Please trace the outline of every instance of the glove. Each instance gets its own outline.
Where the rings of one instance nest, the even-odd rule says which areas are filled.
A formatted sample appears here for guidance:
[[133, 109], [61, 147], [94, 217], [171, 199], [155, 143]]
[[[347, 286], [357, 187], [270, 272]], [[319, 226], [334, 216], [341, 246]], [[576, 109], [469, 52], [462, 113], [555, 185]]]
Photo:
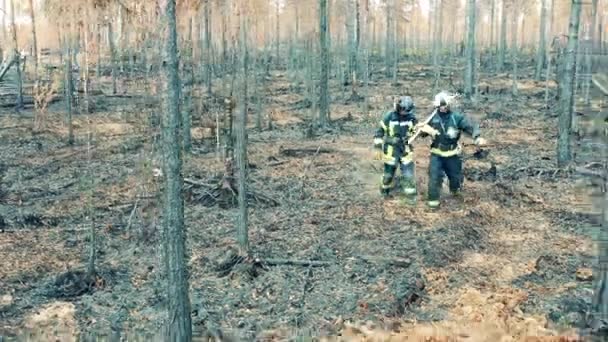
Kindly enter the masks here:
[[382, 150], [376, 150], [374, 157], [374, 160], [382, 160], [383, 155]]
[[440, 133], [440, 132], [427, 124], [425, 124], [420, 127], [421, 132], [425, 133], [434, 137], [441, 134]]
[[374, 138], [374, 146], [376, 149], [380, 149], [382, 148], [383, 140], [382, 138]]
[[486, 143], [485, 139], [481, 138], [482, 137], [477, 137], [476, 139], [475, 137], [474, 144], [478, 146], [482, 146], [486, 145]]

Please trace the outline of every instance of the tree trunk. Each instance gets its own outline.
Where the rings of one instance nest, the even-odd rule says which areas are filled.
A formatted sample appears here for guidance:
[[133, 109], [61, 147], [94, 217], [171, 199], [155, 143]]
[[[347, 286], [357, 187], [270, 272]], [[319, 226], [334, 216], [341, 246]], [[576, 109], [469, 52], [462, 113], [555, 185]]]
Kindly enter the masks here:
[[84, 32], [83, 37], [84, 42], [83, 43], [84, 48], [83, 59], [83, 77], [84, 85], [83, 83], [84, 97], [84, 113], [90, 113], [89, 92], [90, 85], [89, 70], [89, 55], [88, 51], [89, 45], [89, 39], [90, 33], [88, 24], [89, 20], [89, 13], [88, 9], [85, 9], [85, 23], [83, 27]]
[[[608, 322], [608, 235], [608, 170], [604, 164], [604, 169], [603, 176], [605, 177], [602, 191], [603, 195], [601, 200], [602, 218], [598, 240], [598, 259], [596, 267], [594, 271], [594, 293], [592, 303], [592, 314], [594, 319], [599, 326], [591, 326], [596, 329], [601, 327], [605, 329]], [[605, 341], [605, 331], [597, 331], [597, 337], [591, 341]], [[606, 146], [608, 146], [608, 142], [605, 135], [603, 143], [604, 148], [603, 155], [605, 160], [608, 156], [606, 150]]]
[[279, 67], [280, 59], [280, 20], [279, 14], [280, 10], [279, 6], [280, 4], [278, 0], [275, 1], [276, 9], [275, 16], [276, 32], [275, 30], [276, 38], [275, 44], [276, 54], [276, 59], [275, 64], [277, 68]]
[[246, 24], [246, 17], [248, 13], [242, 13], [243, 28], [240, 33], [240, 40], [242, 60], [242, 88], [241, 99], [239, 102], [241, 106], [236, 125], [236, 149], [235, 154], [238, 173], [238, 198], [239, 210], [237, 220], [237, 239], [239, 247], [239, 254], [246, 257], [249, 253], [248, 222], [247, 187], [248, 186], [247, 173], [247, 132], [246, 128], [247, 122], [248, 100], [248, 89], [247, 89], [249, 61], [249, 53], [247, 45], [247, 36], [248, 28]]
[[507, 11], [506, 0], [501, 0], [502, 4], [501, 13], [501, 19], [500, 42], [500, 46], [498, 56], [498, 72], [502, 72], [505, 66], [506, 51], [507, 39]]
[[184, 107], [181, 112], [182, 116], [181, 121], [182, 146], [185, 153], [190, 153], [192, 148], [191, 135], [191, 127], [193, 107], [193, 99], [192, 99], [194, 83], [194, 61], [193, 36], [193, 18], [189, 19], [188, 35], [188, 39], [186, 43], [186, 60], [183, 64], [183, 68], [185, 75], [185, 83], [183, 87], [184, 91], [183, 102]]
[[101, 25], [97, 24], [96, 27], [97, 32], [96, 33], [96, 45], [97, 51], [96, 49], [97, 56], [96, 69], [96, 73], [97, 82], [101, 84], [101, 48], [102, 42]]
[[69, 36], [63, 39], [66, 45], [65, 72], [65, 85], [66, 117], [66, 124], [68, 127], [68, 144], [71, 145], [74, 143], [74, 138], [72, 121], [73, 109], [73, 89], [72, 66], [72, 40]]
[[474, 81], [473, 77], [475, 65], [475, 27], [476, 5], [475, 0], [467, 0], [467, 40], [465, 60], [466, 64], [465, 77], [464, 76], [465, 83], [465, 87], [464, 91], [466, 99], [470, 99], [473, 95], [474, 89]]
[[595, 40], [595, 35], [597, 20], [597, 10], [598, 0], [593, 0], [592, 3], [591, 13], [590, 38], [590, 43], [587, 43], [586, 48], [586, 72], [587, 76], [585, 78], [585, 105], [591, 105], [590, 96], [591, 81], [592, 67], [592, 60], [591, 55], [596, 53], [594, 48]]
[[434, 87], [434, 93], [436, 93], [439, 85], [440, 73], [439, 53], [440, 45], [440, 35], [439, 26], [441, 21], [440, 14], [439, 15], [442, 4], [441, 0], [435, 0], [435, 6], [434, 10], [435, 16], [434, 20], [435, 30], [435, 34], [432, 51], [433, 55], [434, 80], [433, 89]]
[[563, 59], [563, 70], [559, 84], [559, 110], [560, 110], [558, 131], [557, 154], [557, 162], [559, 168], [564, 167], [571, 161], [572, 157], [571, 146], [570, 147], [574, 96], [574, 82], [576, 65], [576, 55], [578, 39], [578, 35], [581, 7], [580, 0], [572, 0], [571, 5], [571, 10], [569, 22], [569, 31], [568, 44]]
[[398, 23], [397, 21], [393, 19], [392, 22], [391, 52], [392, 56], [392, 64], [391, 69], [393, 82], [392, 80], [392, 85], [397, 85], [398, 63], [398, 50], [399, 50], [397, 37]]
[[320, 50], [320, 57], [321, 73], [319, 91], [320, 89], [319, 106], [319, 121], [321, 125], [328, 125], [330, 120], [329, 115], [329, 96], [328, 92], [329, 70], [329, 62], [328, 31], [328, 6], [327, 4], [328, 0], [319, 0], [319, 28]]
[[[546, 48], [546, 56], [547, 66], [545, 74], [545, 103], [548, 110], [549, 110], [549, 81], [551, 77], [551, 73], [552, 61], [553, 59], [551, 55], [553, 45], [554, 44], [550, 43], [548, 48]], [[549, 37], [549, 42], [553, 42], [553, 38], [551, 34], [553, 27], [553, 16], [551, 16], [549, 23], [549, 29], [548, 27]], [[548, 0], [551, 11], [553, 11], [554, 5], [554, 0]]]
[[542, 0], [541, 15], [540, 29], [539, 36], [539, 45], [537, 51], [537, 60], [535, 74], [535, 80], [540, 82], [543, 67], [545, 63], [546, 50], [546, 46], [547, 24], [546, 26], [547, 18], [547, 0]]
[[165, 16], [166, 20], [165, 35], [165, 59], [163, 90], [165, 97], [163, 102], [164, 108], [162, 136], [163, 164], [165, 184], [164, 197], [163, 229], [164, 255], [167, 274], [167, 303], [168, 312], [165, 341], [192, 341], [192, 336], [187, 263], [185, 242], [186, 236], [184, 222], [184, 209], [182, 189], [183, 184], [182, 173], [181, 144], [179, 137], [180, 116], [179, 101], [179, 86], [176, 21], [175, 0], [167, 0]]
[[359, 1], [357, 0], [347, 0], [347, 5], [348, 11], [345, 20], [347, 33], [348, 47], [348, 73], [347, 82], [350, 83], [354, 74], [357, 72], [357, 34], [356, 30], [357, 22], [357, 11], [356, 6], [353, 2]]
[[[6, 4], [6, 0], [3, 0], [2, 4], [2, 8], [6, 11], [2, 14], [2, 26], [3, 42], [7, 42], [8, 40], [6, 20], [7, 13], [6, 12], [7, 7]], [[4, 57], [2, 56], [0, 56], [0, 59]]]
[[210, 14], [211, 6], [211, 0], [206, 0], [205, 5], [205, 16], [204, 20], [205, 30], [205, 63], [204, 61], [206, 67], [205, 71], [206, 75], [205, 78], [207, 90], [207, 94], [210, 95], [212, 94], [212, 85], [211, 54], [211, 35], [210, 24], [211, 12]]
[[391, 39], [392, 31], [392, 25], [394, 25], [394, 20], [392, 19], [394, 11], [393, 12], [392, 0], [387, 0], [386, 5], [386, 19], [387, 21], [386, 26], [385, 49], [385, 68], [386, 72], [385, 73], [386, 77], [392, 77], [391, 69], [393, 64], [392, 61], [393, 54], [391, 52], [391, 47], [393, 39]]
[[490, 25], [490, 31], [489, 50], [491, 54], [493, 54], [494, 48], [494, 38], [495, 18], [495, 7], [496, 0], [492, 0], [491, 6]]
[[15, 17], [15, 11], [14, 0], [11, 0], [11, 26], [13, 45], [13, 54], [15, 57], [15, 66], [17, 73], [17, 92], [18, 90], [16, 106], [18, 110], [23, 108], [23, 83], [19, 51], [17, 37]]
[[[227, 74], [227, 67], [229, 59], [228, 60], [227, 33], [228, 29], [229, 9], [229, 5], [228, 1], [223, 1], [222, 6], [222, 11], [221, 15], [222, 21], [222, 37], [221, 35], [222, 43], [222, 57], [223, 75]], [[222, 82], [225, 84], [227, 82]], [[209, 2], [212, 0], [208, 0]]]
[[517, 8], [515, 5], [513, 9], [512, 28], [512, 45], [511, 50], [512, 50], [511, 54], [512, 58], [512, 96], [514, 97], [518, 95], [518, 86], [517, 82], [518, 74], [517, 76], [518, 70], [518, 56], [519, 52], [518, 50], [517, 43], [518, 23], [519, 13], [517, 13]]
[[370, 55], [370, 49], [374, 47], [370, 43], [371, 41], [369, 31], [370, 23], [369, 0], [365, 0], [365, 21], [364, 28], [363, 32], [365, 32], [363, 45], [364, 53], [365, 54], [364, 75], [365, 108], [366, 112], [369, 111], [369, 101], [370, 97], [369, 84], [369, 77]]
[[117, 79], [118, 75], [117, 64], [117, 53], [115, 45], [113, 30], [113, 26], [111, 20], [108, 23], [108, 38], [109, 42], [111, 63], [112, 73], [112, 90], [113, 94], [117, 94]]
[[36, 27], [35, 14], [33, 0], [29, 0], [30, 12], [31, 25], [32, 33], [32, 52], [34, 63], [34, 78], [37, 82], [38, 78], [38, 53], [36, 33]]

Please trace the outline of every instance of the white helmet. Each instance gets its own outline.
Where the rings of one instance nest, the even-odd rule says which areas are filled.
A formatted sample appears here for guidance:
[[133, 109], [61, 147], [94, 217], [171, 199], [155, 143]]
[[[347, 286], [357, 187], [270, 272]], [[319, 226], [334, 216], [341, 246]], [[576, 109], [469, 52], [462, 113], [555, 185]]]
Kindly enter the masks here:
[[450, 105], [452, 101], [452, 100], [455, 96], [451, 95], [444, 91], [443, 91], [434, 96], [435, 97], [433, 103], [434, 106], [437, 107], [441, 106], [445, 106], [450, 109]]

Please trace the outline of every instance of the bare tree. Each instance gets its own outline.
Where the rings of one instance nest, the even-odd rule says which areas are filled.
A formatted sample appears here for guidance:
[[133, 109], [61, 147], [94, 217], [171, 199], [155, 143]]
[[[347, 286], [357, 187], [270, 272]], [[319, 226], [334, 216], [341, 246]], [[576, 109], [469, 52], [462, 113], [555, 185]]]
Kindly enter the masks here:
[[325, 125], [329, 124], [329, 97], [328, 93], [329, 69], [329, 57], [328, 34], [328, 0], [319, 0], [319, 30], [320, 52], [320, 58], [321, 72], [320, 83], [319, 118], [320, 125]]
[[576, 65], [576, 55], [578, 40], [578, 36], [581, 8], [581, 0], [571, 0], [571, 9], [569, 23], [568, 45], [562, 61], [563, 67], [560, 77], [559, 88], [559, 105], [560, 111], [558, 128], [557, 155], [557, 161], [558, 167], [564, 167], [572, 160], [571, 143], [571, 136], [572, 118], [574, 106], [574, 84]]
[[205, 24], [205, 63], [205, 78], [207, 89], [207, 94], [211, 96], [212, 90], [212, 81], [211, 58], [211, 39], [210, 20], [210, 16], [211, 0], [206, 0], [205, 3], [204, 26]]
[[[241, 25], [243, 26], [240, 33], [240, 53], [242, 56], [242, 90], [240, 103], [241, 107], [235, 129], [236, 141], [236, 163], [238, 170], [238, 198], [239, 210], [237, 220], [237, 238], [239, 246], [239, 255], [244, 256], [249, 255], [248, 224], [247, 185], [247, 133], [246, 129], [248, 105], [248, 91], [247, 87], [249, 62], [249, 53], [247, 45], [247, 34], [248, 28], [245, 24], [245, 18], [248, 13], [240, 13], [236, 16], [241, 18]], [[244, 6], [236, 10], [239, 11], [244, 10]]]
[[117, 62], [118, 64], [117, 57], [117, 53], [115, 45], [114, 35], [113, 28], [113, 24], [111, 19], [107, 19], [108, 33], [108, 37], [109, 43], [112, 73], [112, 89], [113, 94], [117, 94], [117, 85], [118, 69]]
[[29, 0], [30, 14], [32, 34], [32, 52], [34, 63], [34, 77], [36, 81], [38, 78], [38, 53], [37, 44], [36, 27], [35, 12], [33, 0]]
[[183, 183], [182, 175], [181, 142], [179, 137], [180, 115], [180, 102], [177, 46], [176, 13], [176, 0], [166, 0], [165, 16], [166, 24], [164, 60], [165, 60], [163, 89], [165, 96], [163, 103], [164, 108], [162, 136], [163, 166], [163, 172], [165, 181], [164, 198], [164, 215], [163, 230], [164, 254], [167, 277], [168, 321], [166, 327], [166, 341], [191, 341], [192, 337], [187, 262], [186, 264], [184, 209], [182, 189]]
[[65, 56], [66, 54], [65, 62], [64, 89], [65, 93], [66, 113], [66, 124], [68, 127], [68, 144], [74, 144], [73, 122], [72, 118], [73, 114], [73, 93], [74, 85], [73, 87], [72, 62], [72, 56], [73, 52], [72, 43], [72, 38], [69, 32], [71, 30], [67, 30], [66, 36], [63, 40], [65, 45]]
[[505, 64], [507, 44], [507, 11], [506, 0], [501, 0], [501, 19], [500, 38], [499, 42], [500, 44], [498, 56], [498, 66], [497, 71], [502, 72], [503, 71]]
[[594, 48], [595, 40], [595, 34], [597, 22], [597, 12], [598, 0], [592, 0], [591, 17], [591, 23], [589, 29], [589, 42], [586, 43], [587, 47], [586, 60], [586, 74], [588, 75], [585, 81], [585, 104], [590, 106], [591, 102], [590, 92], [591, 84], [592, 62], [591, 55], [595, 54]]
[[539, 35], [539, 45], [537, 51], [537, 61], [535, 72], [535, 80], [540, 81], [543, 67], [544, 67], [546, 54], [546, 46], [547, 24], [546, 26], [547, 18], [547, 0], [541, 0], [541, 19]]
[[512, 75], [512, 96], [518, 96], [518, 86], [517, 82], [518, 76], [518, 59], [519, 55], [517, 39], [518, 27], [518, 23], [521, 13], [520, 5], [514, 2], [512, 8], [513, 12], [512, 15], [512, 24], [511, 47]]
[[475, 0], [467, 0], [467, 41], [465, 57], [466, 68], [465, 70], [464, 81], [465, 85], [464, 92], [466, 98], [471, 100], [474, 90], [474, 81], [475, 55], [475, 30], [476, 4]]
[[23, 81], [21, 69], [20, 56], [18, 45], [17, 36], [15, 17], [15, 11], [14, 0], [11, 0], [11, 29], [13, 44], [13, 55], [15, 59], [15, 65], [17, 73], [17, 90], [18, 92], [17, 97], [16, 108], [19, 109], [23, 108]]

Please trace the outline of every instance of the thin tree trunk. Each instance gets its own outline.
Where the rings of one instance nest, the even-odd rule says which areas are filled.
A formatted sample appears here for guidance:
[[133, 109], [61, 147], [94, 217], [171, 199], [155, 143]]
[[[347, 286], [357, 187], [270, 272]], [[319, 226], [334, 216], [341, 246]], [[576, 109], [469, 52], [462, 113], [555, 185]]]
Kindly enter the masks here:
[[89, 71], [89, 56], [88, 52], [89, 46], [89, 37], [90, 33], [88, 24], [89, 18], [89, 12], [85, 8], [85, 23], [83, 26], [84, 33], [83, 36], [84, 40], [83, 67], [83, 78], [84, 82], [83, 86], [84, 94], [84, 112], [88, 114], [90, 112], [89, 93], [90, 84]]
[[[598, 257], [596, 268], [594, 271], [594, 293], [592, 301], [592, 317], [594, 322], [591, 325], [597, 335], [590, 341], [605, 341], [605, 331], [608, 320], [608, 172], [607, 165], [604, 165], [603, 175], [605, 178], [603, 182], [603, 195], [600, 203], [602, 212], [602, 221], [597, 241]], [[602, 152], [605, 161], [608, 157], [606, 146], [608, 146], [608, 138], [605, 134], [600, 142], [604, 147]]]
[[191, 127], [193, 107], [193, 99], [192, 99], [194, 83], [194, 61], [193, 36], [193, 18], [189, 19], [188, 35], [188, 39], [186, 43], [186, 61], [183, 65], [183, 69], [185, 73], [184, 95], [183, 100], [184, 107], [181, 112], [182, 117], [181, 121], [182, 145], [185, 153], [190, 153], [192, 148], [191, 135]]
[[370, 49], [374, 47], [370, 43], [371, 41], [369, 32], [370, 22], [370, 17], [369, 0], [365, 0], [365, 29], [362, 31], [365, 32], [364, 39], [365, 67], [364, 65], [364, 77], [365, 99], [365, 108], [366, 112], [369, 111], [369, 100], [370, 96], [369, 85], [369, 81], [370, 53]]
[[205, 5], [205, 15], [204, 22], [205, 28], [205, 53], [206, 77], [205, 77], [207, 89], [207, 94], [210, 95], [212, 94], [212, 81], [211, 58], [211, 39], [210, 20], [211, 12], [210, 14], [211, 8], [211, 0], [206, 0]]
[[[548, 110], [549, 110], [549, 81], [551, 77], [552, 58], [551, 53], [553, 44], [551, 43], [547, 49], [546, 47], [546, 52], [547, 68], [545, 74], [545, 103]], [[551, 34], [553, 25], [553, 17], [552, 15], [549, 22], [549, 26], [548, 30], [550, 39], [548, 40], [553, 43], [553, 38]], [[551, 2], [549, 2], [549, 6], [551, 7], [551, 11], [553, 11], [554, 5], [554, 0], [547, 0]]]
[[321, 125], [328, 125], [330, 120], [329, 115], [329, 97], [328, 93], [329, 69], [329, 62], [328, 31], [328, 0], [319, 0], [319, 25], [320, 57], [321, 73], [320, 81], [319, 116], [319, 121]]
[[490, 34], [489, 49], [491, 53], [492, 54], [494, 50], [494, 38], [495, 18], [495, 10], [496, 0], [490, 0], [492, 1], [491, 6], [490, 27]]
[[517, 13], [517, 9], [514, 5], [513, 11], [514, 10], [512, 21], [512, 45], [511, 50], [512, 50], [511, 54], [512, 58], [512, 96], [518, 96], [518, 86], [517, 81], [518, 77], [517, 72], [518, 74], [518, 56], [519, 52], [518, 50], [517, 43], [518, 23], [519, 13]]
[[101, 25], [97, 24], [96, 29], [97, 29], [96, 38], [97, 53], [96, 72], [97, 82], [101, 84], [101, 46], [102, 44]]
[[392, 29], [392, 25], [394, 25], [394, 21], [392, 20], [393, 12], [392, 0], [387, 0], [386, 7], [386, 19], [387, 21], [386, 26], [385, 49], [385, 55], [384, 53], [385, 59], [386, 77], [392, 77], [391, 71], [393, 54], [391, 52], [391, 47], [392, 41], [391, 37]]
[[392, 49], [391, 48], [392, 58], [392, 80], [393, 78], [392, 84], [397, 85], [398, 63], [398, 50], [399, 50], [397, 37], [398, 23], [396, 20], [392, 20], [392, 26], [393, 24], [392, 31], [391, 43]]
[[165, 60], [163, 89], [165, 94], [162, 136], [163, 140], [162, 149], [164, 155], [163, 164], [165, 181], [163, 234], [165, 263], [167, 274], [167, 303], [168, 312], [165, 341], [192, 341], [191, 313], [189, 295], [188, 275], [185, 240], [186, 236], [184, 222], [184, 209], [182, 189], [183, 184], [182, 173], [181, 145], [179, 137], [180, 116], [179, 101], [179, 86], [176, 21], [175, 0], [167, 0], [165, 12]]
[[507, 11], [506, 0], [501, 0], [502, 4], [501, 13], [501, 21], [500, 40], [500, 44], [498, 56], [498, 72], [502, 72], [505, 66], [507, 39]]
[[280, 2], [277, 0], [275, 2], [276, 9], [275, 16], [276, 23], [275, 21], [276, 27], [276, 32], [275, 30], [276, 38], [275, 44], [276, 54], [276, 59], [275, 64], [278, 68], [280, 61], [280, 33], [279, 6]]
[[17, 92], [18, 90], [16, 106], [18, 110], [23, 108], [23, 83], [21, 67], [20, 59], [20, 55], [18, 46], [17, 37], [15, 17], [15, 11], [14, 0], [11, 0], [11, 26], [13, 45], [13, 54], [15, 57], [15, 66], [17, 73]]
[[36, 27], [35, 12], [34, 7], [33, 0], [29, 0], [30, 12], [31, 25], [32, 33], [32, 52], [34, 63], [34, 78], [37, 82], [38, 78], [38, 51], [37, 44]]
[[465, 76], [464, 78], [465, 82], [465, 87], [464, 91], [466, 99], [471, 99], [473, 95], [474, 89], [474, 81], [473, 77], [475, 65], [475, 29], [476, 5], [475, 0], [467, 0], [467, 40], [465, 60], [466, 65]]
[[441, 20], [439, 13], [440, 13], [440, 8], [442, 5], [441, 0], [435, 0], [435, 8], [433, 9], [435, 14], [434, 22], [435, 28], [435, 35], [433, 44], [433, 48], [432, 52], [433, 56], [434, 80], [433, 88], [435, 93], [439, 87], [440, 71], [439, 67], [440, 65], [439, 61], [440, 37], [439, 39], [440, 34], [439, 27]]
[[590, 36], [590, 43], [587, 44], [586, 67], [585, 102], [586, 106], [591, 104], [590, 97], [591, 79], [592, 69], [592, 62], [591, 55], [595, 53], [594, 49], [595, 41], [595, 34], [597, 22], [597, 10], [598, 0], [593, 0], [592, 3], [591, 15]]
[[349, 84], [353, 75], [357, 70], [356, 57], [357, 59], [357, 42], [356, 23], [357, 17], [356, 10], [356, 6], [353, 2], [358, 0], [347, 0], [347, 14], [345, 20], [347, 35], [348, 45], [347, 43], [348, 51], [348, 76], [346, 80]]
[[569, 35], [567, 49], [563, 58], [564, 67], [559, 84], [560, 91], [559, 106], [560, 110], [558, 131], [557, 154], [557, 161], [558, 167], [565, 167], [572, 159], [571, 144], [571, 133], [572, 119], [574, 100], [574, 82], [576, 66], [576, 56], [581, 8], [580, 0], [572, 0], [571, 5], [571, 10], [569, 22]]
[[537, 51], [537, 57], [535, 75], [535, 80], [540, 81], [543, 67], [544, 67], [546, 54], [546, 46], [547, 24], [546, 26], [547, 18], [547, 0], [542, 0], [541, 9], [541, 18], [539, 36], [539, 45]]
[[240, 33], [240, 40], [242, 60], [242, 88], [241, 99], [239, 102], [241, 106], [236, 127], [236, 163], [238, 171], [238, 196], [239, 210], [237, 220], [237, 238], [239, 246], [239, 254], [246, 257], [249, 253], [248, 220], [247, 189], [248, 184], [247, 175], [247, 134], [246, 127], [247, 123], [248, 97], [247, 81], [248, 83], [249, 54], [247, 44], [247, 33], [248, 29], [245, 18], [248, 13], [243, 13], [242, 17], [243, 27]]
[[[7, 42], [8, 40], [7, 28], [6, 21], [7, 12], [6, 9], [7, 9], [6, 0], [3, 0], [2, 4], [2, 8], [5, 10], [2, 14], [2, 26], [3, 42]], [[1, 59], [4, 56], [0, 56]]]
[[115, 45], [113, 30], [113, 26], [111, 20], [108, 23], [108, 38], [109, 42], [111, 63], [112, 73], [112, 90], [113, 94], [117, 94], [117, 80], [118, 74], [117, 57], [117, 53]]
[[[68, 127], [68, 144], [71, 145], [74, 143], [74, 138], [72, 121], [73, 109], [73, 94], [72, 61], [72, 41], [71, 37], [64, 38], [64, 43], [66, 44], [65, 73], [65, 87], [66, 115], [66, 123]], [[68, 35], [71, 33], [67, 33]]]

